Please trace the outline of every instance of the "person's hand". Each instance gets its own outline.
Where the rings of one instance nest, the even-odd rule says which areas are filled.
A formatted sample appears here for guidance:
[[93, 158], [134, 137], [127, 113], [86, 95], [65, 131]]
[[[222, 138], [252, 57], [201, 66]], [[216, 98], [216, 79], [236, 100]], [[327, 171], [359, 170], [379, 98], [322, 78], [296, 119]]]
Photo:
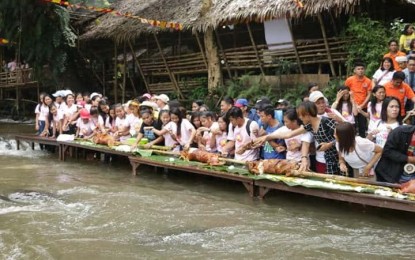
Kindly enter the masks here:
[[368, 167], [368, 165], [366, 165], [363, 170], [363, 173], [364, 177], [369, 177], [370, 175], [370, 173], [371, 167]]
[[340, 171], [346, 173], [347, 175], [348, 169], [345, 163], [340, 163]]
[[324, 151], [322, 152], [326, 151], [332, 147], [332, 143], [328, 143], [324, 142], [319, 144], [320, 148], [319, 147], [318, 151]]
[[345, 90], [341, 90], [337, 92], [336, 97], [336, 101], [339, 102], [341, 100], [345, 93]]
[[257, 138], [253, 141], [253, 143], [252, 147], [254, 148], [258, 148], [258, 147], [263, 145], [266, 141], [266, 136], [262, 136]]
[[246, 150], [246, 148], [244, 147], [242, 147], [235, 152], [235, 153], [239, 155], [242, 155]]
[[152, 146], [152, 144], [150, 143], [148, 143], [144, 145], [145, 150], [146, 149], [150, 149]]
[[300, 166], [299, 171], [306, 171], [310, 170], [309, 167], [309, 161], [307, 157], [303, 157], [301, 158], [301, 162]]

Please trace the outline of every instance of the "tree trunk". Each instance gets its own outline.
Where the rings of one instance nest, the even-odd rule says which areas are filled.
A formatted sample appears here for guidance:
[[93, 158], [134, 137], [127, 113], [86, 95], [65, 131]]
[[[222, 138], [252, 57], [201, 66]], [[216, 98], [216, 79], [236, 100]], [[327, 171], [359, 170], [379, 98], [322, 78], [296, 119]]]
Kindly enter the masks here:
[[208, 64], [208, 88], [209, 92], [211, 92], [222, 84], [222, 80], [223, 80], [220, 61], [219, 57], [218, 48], [215, 39], [214, 32], [214, 28], [209, 28], [204, 35], [204, 39], [206, 55], [207, 60]]

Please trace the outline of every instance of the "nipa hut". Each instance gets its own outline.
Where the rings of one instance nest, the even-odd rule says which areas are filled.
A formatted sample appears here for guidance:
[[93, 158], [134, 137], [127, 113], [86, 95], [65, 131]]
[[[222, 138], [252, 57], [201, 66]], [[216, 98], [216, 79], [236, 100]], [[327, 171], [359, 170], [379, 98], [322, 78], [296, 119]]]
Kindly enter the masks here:
[[333, 76], [344, 76], [344, 65], [347, 55], [343, 48], [350, 39], [339, 37], [340, 26], [346, 21], [347, 15], [358, 12], [368, 11], [378, 19], [388, 20], [395, 16], [408, 17], [415, 10], [413, 1], [394, 0], [381, 2], [372, 0], [334, 0], [330, 1], [314, 0], [297, 1], [293, 0], [185, 0], [170, 1], [138, 0], [133, 1], [121, 0], [114, 3], [113, 8], [123, 14], [127, 13], [143, 18], [161, 21], [172, 21], [180, 23], [183, 27], [182, 31], [150, 26], [137, 19], [122, 17], [111, 14], [102, 15], [87, 26], [81, 36], [82, 50], [89, 59], [98, 61], [95, 65], [95, 74], [105, 89], [113, 85], [115, 100], [120, 89], [124, 92], [130, 85], [134, 93], [147, 91], [152, 93], [173, 92], [183, 99], [188, 91], [197, 87], [200, 81], [193, 78], [204, 77], [208, 79], [210, 89], [221, 85], [224, 78], [231, 78], [250, 71], [265, 75], [275, 75], [276, 71], [281, 72], [287, 63], [295, 65], [295, 70], [299, 73], [329, 74]]

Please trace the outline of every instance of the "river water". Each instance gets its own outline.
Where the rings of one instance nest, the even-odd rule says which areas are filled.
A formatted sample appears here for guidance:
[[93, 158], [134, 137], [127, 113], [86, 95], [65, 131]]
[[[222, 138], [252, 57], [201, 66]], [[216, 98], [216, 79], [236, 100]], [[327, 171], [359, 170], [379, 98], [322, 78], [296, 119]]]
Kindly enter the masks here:
[[0, 123], [0, 214], [0, 259], [178, 259], [187, 258], [210, 259], [251, 259], [256, 258], [291, 259], [358, 259], [413, 259], [415, 251], [415, 214], [368, 208], [280, 192], [269, 193], [265, 200], [251, 199], [241, 184], [210, 178], [174, 172], [157, 172], [150, 168], [139, 168], [140, 175], [132, 177], [130, 167], [126, 162], [107, 164], [102, 162], [71, 159], [65, 162], [58, 161], [57, 155], [38, 150], [16, 150], [12, 134], [18, 132], [32, 132], [33, 126]]

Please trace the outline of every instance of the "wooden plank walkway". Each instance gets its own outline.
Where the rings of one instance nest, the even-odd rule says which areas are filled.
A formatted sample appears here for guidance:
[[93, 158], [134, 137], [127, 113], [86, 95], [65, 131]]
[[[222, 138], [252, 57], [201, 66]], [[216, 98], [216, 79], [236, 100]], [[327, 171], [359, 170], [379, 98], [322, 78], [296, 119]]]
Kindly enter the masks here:
[[[146, 165], [185, 172], [193, 174], [197, 174], [240, 182], [247, 190], [251, 197], [258, 197], [262, 199], [271, 190], [276, 190], [306, 195], [321, 198], [337, 201], [347, 202], [367, 206], [390, 209], [409, 212], [415, 212], [415, 201], [401, 199], [365, 193], [351, 192], [314, 188], [309, 188], [301, 186], [290, 186], [282, 182], [278, 182], [264, 179], [259, 180], [249, 175], [244, 175], [205, 168], [203, 164], [197, 165], [193, 163], [186, 164], [177, 158], [170, 160], [170, 156], [164, 156], [165, 160], [156, 159], [151, 156], [147, 157], [133, 156], [131, 152], [125, 152], [117, 151], [101, 145], [97, 146], [80, 144], [76, 142], [58, 142], [54, 139], [30, 135], [16, 135], [17, 149], [20, 149], [20, 142], [25, 141], [31, 143], [33, 150], [35, 143], [57, 146], [59, 147], [59, 159], [65, 161], [68, 149], [75, 149], [75, 155], [78, 156], [78, 149], [86, 150], [127, 157], [131, 165], [133, 175], [137, 175], [137, 168], [141, 165]], [[73, 156], [72, 152], [68, 155]]]

